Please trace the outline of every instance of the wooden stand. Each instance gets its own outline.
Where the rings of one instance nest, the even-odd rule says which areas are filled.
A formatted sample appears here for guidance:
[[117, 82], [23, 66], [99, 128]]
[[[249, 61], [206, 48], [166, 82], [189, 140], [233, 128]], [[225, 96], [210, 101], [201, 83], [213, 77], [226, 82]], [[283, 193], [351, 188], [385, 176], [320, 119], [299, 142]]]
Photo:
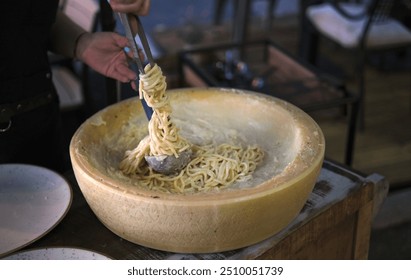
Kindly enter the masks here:
[[387, 194], [388, 184], [382, 176], [375, 174], [366, 177], [333, 162], [325, 161], [319, 177], [312, 193], [298, 217], [279, 233], [257, 244], [244, 248], [232, 251], [209, 254], [178, 254], [155, 250], [131, 243], [119, 237], [107, 229], [95, 216], [87, 204], [77, 185], [72, 170], [65, 175], [71, 183], [74, 196], [72, 205], [67, 215], [58, 226], [45, 236], [28, 247], [30, 249], [54, 246], [78, 247], [99, 252], [115, 259], [367, 259], [372, 218]]

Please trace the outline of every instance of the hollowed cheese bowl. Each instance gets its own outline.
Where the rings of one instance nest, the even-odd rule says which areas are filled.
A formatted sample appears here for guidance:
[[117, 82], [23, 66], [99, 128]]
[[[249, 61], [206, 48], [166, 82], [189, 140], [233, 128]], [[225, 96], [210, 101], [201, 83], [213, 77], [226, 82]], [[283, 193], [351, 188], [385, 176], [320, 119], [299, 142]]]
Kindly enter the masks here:
[[73, 135], [70, 146], [70, 155], [77, 182], [87, 202], [100, 221], [115, 234], [131, 242], [159, 250], [184, 253], [209, 253], [236, 249], [257, 243], [277, 233], [289, 224], [300, 212], [312, 191], [321, 168], [325, 149], [324, 137], [320, 128], [311, 117], [298, 108], [282, 100], [270, 96], [248, 91], [219, 88], [188, 88], [168, 90], [173, 113], [172, 118], [184, 137], [195, 143], [207, 142], [222, 143], [233, 141], [248, 145], [258, 145], [265, 153], [264, 160], [255, 171], [251, 180], [213, 191], [181, 194], [150, 190], [140, 187], [139, 182], [121, 173], [118, 166], [126, 150], [133, 149], [147, 133], [147, 121], [139, 99], [131, 98], [110, 106], [98, 112], [83, 123]]

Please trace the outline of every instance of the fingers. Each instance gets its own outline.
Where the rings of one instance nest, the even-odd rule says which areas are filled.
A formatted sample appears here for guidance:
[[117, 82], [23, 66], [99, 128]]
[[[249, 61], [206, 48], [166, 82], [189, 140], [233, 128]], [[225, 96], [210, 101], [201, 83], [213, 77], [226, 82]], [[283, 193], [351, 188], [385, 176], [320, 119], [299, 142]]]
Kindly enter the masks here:
[[[128, 59], [133, 58], [133, 54], [129, 46], [129, 42], [127, 38], [118, 34], [114, 33], [106, 33], [111, 35], [115, 48], [111, 51], [117, 52], [117, 54], [111, 62], [109, 67], [105, 75], [117, 80], [123, 83], [131, 83], [132, 88], [137, 91], [137, 87], [134, 82], [138, 79], [138, 73], [129, 68]], [[144, 55], [139, 48], [139, 55], [141, 59], [144, 59]]]
[[137, 85], [135, 81], [131, 81], [130, 83], [132, 88], [134, 91], [138, 91]]
[[121, 81], [126, 83], [127, 82], [133, 81], [137, 79], [137, 74], [128, 67], [128, 65], [121, 64], [116, 67], [116, 71], [122, 78], [122, 80]]
[[[133, 51], [132, 51], [127, 45], [124, 49], [125, 52], [129, 58], [133, 59], [134, 57]], [[140, 60], [143, 61], [145, 60], [145, 55], [142, 49], [140, 48], [138, 48], [138, 55]]]
[[131, 86], [133, 90], [138, 91], [136, 83], [138, 78], [137, 77], [135, 73], [128, 68], [129, 67], [124, 65], [120, 65], [116, 67], [116, 68], [110, 76], [114, 79], [115, 79], [123, 83], [130, 83]]
[[150, 1], [146, 1], [148, 0], [144, 1], [143, 2], [143, 3], [140, 8], [140, 11], [139, 15], [144, 16], [148, 15], [150, 8]]
[[135, 81], [138, 77], [136, 73], [129, 67], [126, 55], [124, 52], [121, 52], [111, 61], [109, 66], [104, 74], [105, 75], [112, 78], [124, 83], [127, 83], [131, 81]]
[[[138, 91], [138, 88], [136, 82], [138, 78], [137, 75], [135, 79], [131, 79], [128, 81], [123, 81], [124, 83], [129, 82], [131, 86], [134, 91]], [[125, 47], [124, 51], [129, 58], [133, 58], [133, 54], [131, 50], [127, 47]], [[138, 52], [139, 56], [141, 61], [144, 61], [145, 57], [143, 52], [139, 47]], [[128, 66], [126, 66], [129, 70]]]
[[115, 69], [113, 74], [113, 78], [118, 80], [123, 83], [130, 83], [131, 86], [133, 90], [138, 91], [137, 87], [136, 82], [138, 78], [137, 74], [129, 68], [129, 65], [125, 64], [119, 64]]
[[116, 45], [120, 48], [123, 49], [126, 47], [130, 47], [129, 44], [129, 42], [127, 38], [116, 33], [111, 33], [111, 35], [112, 35]]
[[144, 16], [148, 14], [150, 7], [150, 0], [110, 0], [110, 4], [114, 12], [130, 13], [142, 16]]

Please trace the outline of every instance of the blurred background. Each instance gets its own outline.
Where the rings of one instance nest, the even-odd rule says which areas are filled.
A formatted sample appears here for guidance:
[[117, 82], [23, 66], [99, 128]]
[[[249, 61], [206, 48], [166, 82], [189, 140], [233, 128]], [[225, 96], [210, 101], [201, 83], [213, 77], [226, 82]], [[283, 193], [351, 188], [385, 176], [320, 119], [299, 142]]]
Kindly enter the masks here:
[[[326, 1], [310, 0], [233, 0], [229, 1], [179, 0], [168, 1], [152, 0], [150, 14], [142, 19], [154, 56], [167, 78], [168, 88], [192, 86], [224, 86], [248, 89], [273, 95], [287, 100], [307, 111], [319, 124], [325, 134], [327, 146], [326, 157], [363, 174], [378, 173], [385, 177], [390, 185], [389, 193], [382, 207], [374, 219], [369, 254], [369, 259], [407, 259], [411, 257], [411, 147], [411, 0], [386, 1], [342, 1], [349, 4], [333, 6]], [[62, 101], [63, 121], [65, 127], [67, 147], [73, 133], [86, 118], [103, 108], [120, 100], [138, 95], [127, 84], [121, 85], [92, 71], [77, 61], [56, 58], [51, 56], [54, 61], [54, 78]], [[90, 0], [61, 0], [61, 8], [75, 20], [89, 30], [113, 30], [123, 34], [122, 26], [108, 8], [106, 1]], [[264, 55], [268, 50], [272, 55], [269, 60]], [[282, 53], [289, 55], [293, 60], [288, 60]], [[281, 53], [270, 52], [281, 49]]]

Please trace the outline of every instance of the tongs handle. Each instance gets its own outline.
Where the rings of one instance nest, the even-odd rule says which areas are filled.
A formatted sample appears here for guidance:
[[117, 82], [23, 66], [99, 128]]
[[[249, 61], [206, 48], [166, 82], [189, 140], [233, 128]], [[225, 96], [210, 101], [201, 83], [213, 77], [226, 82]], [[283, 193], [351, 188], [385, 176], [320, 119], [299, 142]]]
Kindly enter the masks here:
[[140, 38], [141, 42], [143, 46], [144, 51], [147, 57], [148, 61], [152, 68], [155, 64], [147, 38], [142, 24], [139, 17], [137, 16], [135, 16], [135, 18], [137, 22], [138, 30], [138, 34]]
[[[130, 44], [133, 56], [133, 63], [130, 65], [137, 75], [138, 73], [145, 74], [144, 67], [142, 62], [139, 56], [137, 43], [135, 42], [135, 38], [132, 32], [130, 24], [128, 19], [128, 15], [124, 13], [117, 13], [124, 27], [127, 39], [128, 39]], [[137, 22], [138, 28], [138, 34], [142, 43], [147, 57], [151, 66], [153, 67], [155, 63], [143, 28], [140, 20], [137, 15], [135, 17]], [[148, 120], [150, 120], [153, 113], [153, 108], [149, 107], [143, 98], [141, 101], [146, 115]], [[136, 81], [136, 85], [138, 88], [137, 79]]]
[[[144, 74], [144, 67], [142, 62], [138, 53], [138, 47], [135, 41], [135, 38], [132, 32], [130, 24], [128, 19], [128, 15], [124, 13], [118, 13], [121, 21], [125, 29], [126, 36], [132, 49], [133, 57], [138, 67], [140, 73]], [[155, 64], [151, 51], [143, 26], [138, 16], [134, 15], [137, 23], [138, 35], [140, 39], [146, 56], [152, 68]]]

